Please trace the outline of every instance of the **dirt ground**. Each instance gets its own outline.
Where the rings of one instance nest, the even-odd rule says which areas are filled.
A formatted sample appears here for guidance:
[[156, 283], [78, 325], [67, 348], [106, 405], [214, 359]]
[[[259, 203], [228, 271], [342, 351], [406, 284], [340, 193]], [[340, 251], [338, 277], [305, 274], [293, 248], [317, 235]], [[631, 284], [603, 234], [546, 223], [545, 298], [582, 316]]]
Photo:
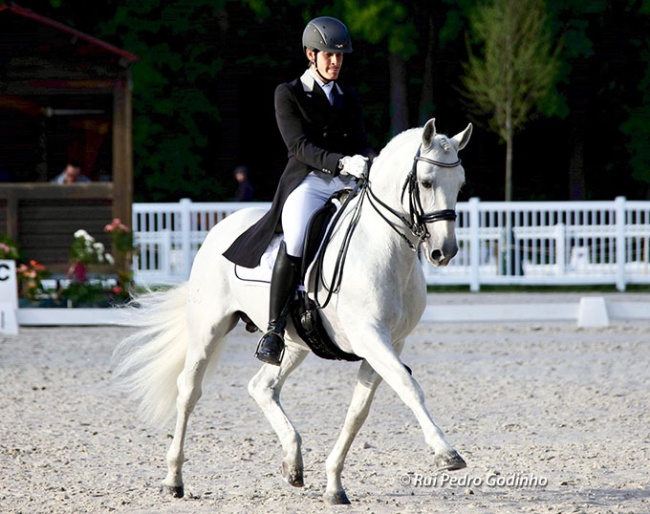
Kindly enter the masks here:
[[233, 333], [215, 375], [210, 378], [190, 423], [184, 471], [186, 498], [178, 500], [161, 493], [160, 482], [165, 476], [165, 456], [173, 427], [151, 428], [140, 423], [134, 405], [112, 384], [109, 361], [113, 348], [131, 329], [114, 327], [68, 327], [22, 328], [19, 336], [0, 336], [0, 513], [50, 513], [120, 512], [139, 513], [301, 513], [324, 512], [369, 513], [503, 512], [522, 513], [650, 513], [650, 409], [650, 323], [614, 322], [608, 328], [580, 329], [573, 323], [521, 323], [421, 324], [408, 341], [403, 357], [424, 390], [432, 416], [467, 462], [468, 468], [450, 475], [434, 473], [432, 455], [412, 414], [385, 384], [380, 387], [368, 421], [350, 450], [343, 478], [352, 506], [326, 507], [321, 500], [325, 485], [324, 462], [338, 435], [351, 395], [357, 364], [328, 362], [310, 356], [286, 384], [282, 402], [303, 436], [306, 486], [301, 490], [286, 485], [279, 476], [281, 449], [271, 428], [245, 389], [249, 379], [259, 367], [253, 355], [256, 339], [239, 326]]

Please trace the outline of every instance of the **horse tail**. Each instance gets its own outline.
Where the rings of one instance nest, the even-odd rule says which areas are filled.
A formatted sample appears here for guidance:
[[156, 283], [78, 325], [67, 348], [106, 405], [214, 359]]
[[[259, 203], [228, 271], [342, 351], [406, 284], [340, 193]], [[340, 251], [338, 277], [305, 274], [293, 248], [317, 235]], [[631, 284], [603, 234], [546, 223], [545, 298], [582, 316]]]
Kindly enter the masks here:
[[189, 342], [187, 310], [188, 284], [185, 283], [164, 291], [149, 292], [136, 297], [126, 309], [125, 324], [135, 327], [135, 331], [118, 344], [113, 354], [113, 373], [119, 384], [139, 405], [139, 413], [143, 420], [157, 426], [161, 426], [169, 421], [175, 413], [177, 391], [177, 379], [183, 369]]

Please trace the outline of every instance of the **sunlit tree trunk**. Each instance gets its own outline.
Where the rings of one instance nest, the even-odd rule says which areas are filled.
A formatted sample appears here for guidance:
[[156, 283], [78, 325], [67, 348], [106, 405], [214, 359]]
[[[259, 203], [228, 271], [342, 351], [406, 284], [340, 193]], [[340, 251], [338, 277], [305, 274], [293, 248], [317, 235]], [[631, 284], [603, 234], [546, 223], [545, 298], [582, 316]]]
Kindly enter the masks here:
[[390, 86], [390, 108], [391, 130], [391, 135], [395, 135], [409, 128], [407, 94], [405, 64], [403, 58], [398, 54], [391, 52], [389, 56]]

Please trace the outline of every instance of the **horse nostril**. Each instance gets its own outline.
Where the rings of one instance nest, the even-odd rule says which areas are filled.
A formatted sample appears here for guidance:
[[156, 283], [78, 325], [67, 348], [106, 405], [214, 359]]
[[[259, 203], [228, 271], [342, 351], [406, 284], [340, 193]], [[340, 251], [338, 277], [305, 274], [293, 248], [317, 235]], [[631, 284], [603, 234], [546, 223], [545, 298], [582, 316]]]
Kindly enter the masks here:
[[431, 257], [434, 262], [439, 262], [442, 258], [442, 253], [440, 250], [436, 249], [431, 253]]

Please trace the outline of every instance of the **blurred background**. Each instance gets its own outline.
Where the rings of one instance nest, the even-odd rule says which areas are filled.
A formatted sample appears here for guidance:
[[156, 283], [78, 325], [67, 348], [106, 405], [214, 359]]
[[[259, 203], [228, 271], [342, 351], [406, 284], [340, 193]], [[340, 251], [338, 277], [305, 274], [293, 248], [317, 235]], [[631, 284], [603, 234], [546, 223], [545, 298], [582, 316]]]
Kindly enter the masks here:
[[[232, 200], [237, 185], [232, 173], [237, 166], [247, 166], [257, 201], [270, 200], [286, 161], [286, 150], [275, 125], [273, 94], [277, 84], [299, 77], [306, 65], [300, 39], [306, 22], [319, 15], [337, 16], [350, 27], [355, 52], [347, 57], [340, 80], [360, 91], [372, 144], [379, 151], [395, 134], [435, 117], [439, 132], [455, 135], [471, 121], [477, 125], [472, 141], [462, 155], [468, 179], [459, 200], [475, 196], [485, 200], [608, 200], [620, 195], [634, 200], [650, 197], [650, 1], [644, 0], [403, 0], [336, 0], [326, 3], [309, 0], [107, 0], [96, 2], [77, 0], [21, 0], [20, 6], [112, 45], [140, 58], [131, 64], [133, 123], [133, 202], [172, 202], [186, 197], [198, 202]], [[112, 112], [100, 100], [69, 96], [47, 123], [50, 175], [61, 171], [74, 144], [95, 145], [97, 149], [85, 168], [94, 181], [110, 180], [110, 133], [104, 138]], [[0, 170], [14, 182], [41, 180], [39, 158], [17, 133], [43, 130], [27, 108], [0, 102]], [[6, 43], [0, 62], [0, 98], [6, 87], [4, 72], [8, 60]], [[511, 179], [506, 180], [509, 154]]]

